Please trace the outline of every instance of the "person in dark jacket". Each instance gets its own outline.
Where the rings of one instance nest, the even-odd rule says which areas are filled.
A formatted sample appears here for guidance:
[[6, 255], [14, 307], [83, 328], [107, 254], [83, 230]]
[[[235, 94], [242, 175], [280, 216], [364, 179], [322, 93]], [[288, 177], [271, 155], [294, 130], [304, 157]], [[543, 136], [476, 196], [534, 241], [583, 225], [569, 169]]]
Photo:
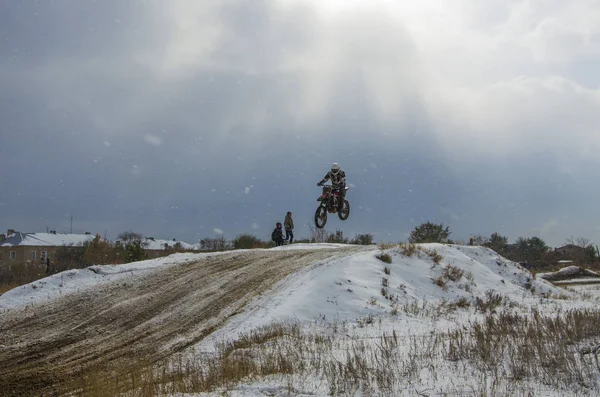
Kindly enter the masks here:
[[290, 242], [288, 243], [291, 244], [293, 240], [293, 233], [294, 225], [291, 212], [287, 212], [286, 219], [285, 217], [284, 224], [284, 228], [286, 233], [285, 240]]
[[272, 237], [271, 235], [272, 240], [276, 243], [276, 246], [280, 246], [283, 245], [284, 240], [283, 235], [282, 224], [278, 222], [276, 225], [276, 227], [272, 233]]

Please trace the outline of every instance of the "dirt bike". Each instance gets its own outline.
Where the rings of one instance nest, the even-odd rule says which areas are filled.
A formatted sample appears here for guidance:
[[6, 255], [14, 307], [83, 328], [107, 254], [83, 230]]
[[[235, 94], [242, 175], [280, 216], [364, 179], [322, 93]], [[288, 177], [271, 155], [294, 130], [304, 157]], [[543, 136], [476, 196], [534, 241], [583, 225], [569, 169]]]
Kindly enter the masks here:
[[[327, 213], [337, 213], [340, 220], [346, 220], [350, 213], [350, 206], [348, 201], [344, 198], [342, 198], [340, 192], [336, 190], [333, 190], [331, 185], [323, 186], [323, 192], [317, 199], [320, 203], [315, 213], [315, 226], [320, 229], [324, 227], [327, 221]], [[345, 187], [345, 192], [350, 188]]]

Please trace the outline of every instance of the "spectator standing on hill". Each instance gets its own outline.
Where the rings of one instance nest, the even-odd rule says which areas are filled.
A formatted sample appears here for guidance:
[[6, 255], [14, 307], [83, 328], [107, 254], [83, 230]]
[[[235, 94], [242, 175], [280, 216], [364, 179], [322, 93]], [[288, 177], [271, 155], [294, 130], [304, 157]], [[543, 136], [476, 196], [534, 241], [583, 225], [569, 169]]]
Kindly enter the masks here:
[[280, 246], [283, 245], [284, 240], [283, 235], [282, 224], [278, 222], [276, 225], [276, 227], [272, 233], [271, 238], [276, 244], [276, 246]]
[[291, 212], [287, 212], [287, 214], [284, 222], [284, 226], [286, 234], [285, 239], [287, 242], [289, 239], [289, 244], [291, 244], [293, 240], [293, 233], [294, 225]]

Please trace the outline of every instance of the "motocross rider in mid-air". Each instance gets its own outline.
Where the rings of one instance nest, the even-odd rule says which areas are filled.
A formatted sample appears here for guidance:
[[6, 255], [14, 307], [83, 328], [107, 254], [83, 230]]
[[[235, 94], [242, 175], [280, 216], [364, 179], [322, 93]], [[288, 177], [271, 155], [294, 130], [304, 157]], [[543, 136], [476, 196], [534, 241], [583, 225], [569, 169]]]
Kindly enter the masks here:
[[345, 188], [346, 186], [346, 176], [344, 171], [340, 167], [338, 163], [333, 163], [331, 169], [325, 176], [316, 186], [324, 186], [322, 185], [330, 179], [332, 183], [332, 191], [338, 191], [340, 195], [340, 199], [338, 201], [338, 207], [342, 207], [346, 192]]

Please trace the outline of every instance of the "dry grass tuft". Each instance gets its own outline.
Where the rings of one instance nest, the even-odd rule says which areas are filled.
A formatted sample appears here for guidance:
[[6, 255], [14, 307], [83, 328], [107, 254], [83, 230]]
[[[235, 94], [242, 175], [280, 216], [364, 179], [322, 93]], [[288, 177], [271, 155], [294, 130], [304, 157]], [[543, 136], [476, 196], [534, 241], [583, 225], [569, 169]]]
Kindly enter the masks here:
[[440, 264], [443, 259], [443, 256], [434, 249], [432, 250], [426, 249], [422, 249], [422, 251], [430, 257], [435, 265], [436, 265]]
[[459, 309], [468, 309], [471, 305], [468, 299], [464, 297], [458, 299], [453, 301], [449, 301], [443, 300], [436, 310], [436, 315], [447, 315]]
[[435, 278], [433, 278], [433, 283], [438, 286], [444, 289], [446, 288], [446, 281], [444, 277], [443, 276], [439, 276]]
[[399, 251], [402, 255], [407, 257], [411, 257], [416, 254], [418, 250], [418, 246], [414, 244], [410, 243], [404, 243], [399, 246]]
[[475, 306], [476, 310], [483, 312], [491, 312], [495, 311], [498, 307], [502, 305], [504, 300], [503, 296], [497, 293], [492, 290], [487, 290], [485, 298], [481, 298], [477, 297], [476, 299]]
[[448, 281], [457, 282], [462, 278], [464, 271], [456, 266], [451, 265], [447, 265], [444, 269], [441, 275], [432, 279], [433, 283], [438, 286], [446, 290], [447, 288]]
[[462, 277], [464, 273], [465, 272], [461, 269], [455, 266], [451, 265], [447, 265], [444, 269], [443, 277], [448, 280], [455, 282], [459, 281]]
[[384, 298], [388, 299], [388, 291], [386, 287], [381, 287], [381, 294]]

